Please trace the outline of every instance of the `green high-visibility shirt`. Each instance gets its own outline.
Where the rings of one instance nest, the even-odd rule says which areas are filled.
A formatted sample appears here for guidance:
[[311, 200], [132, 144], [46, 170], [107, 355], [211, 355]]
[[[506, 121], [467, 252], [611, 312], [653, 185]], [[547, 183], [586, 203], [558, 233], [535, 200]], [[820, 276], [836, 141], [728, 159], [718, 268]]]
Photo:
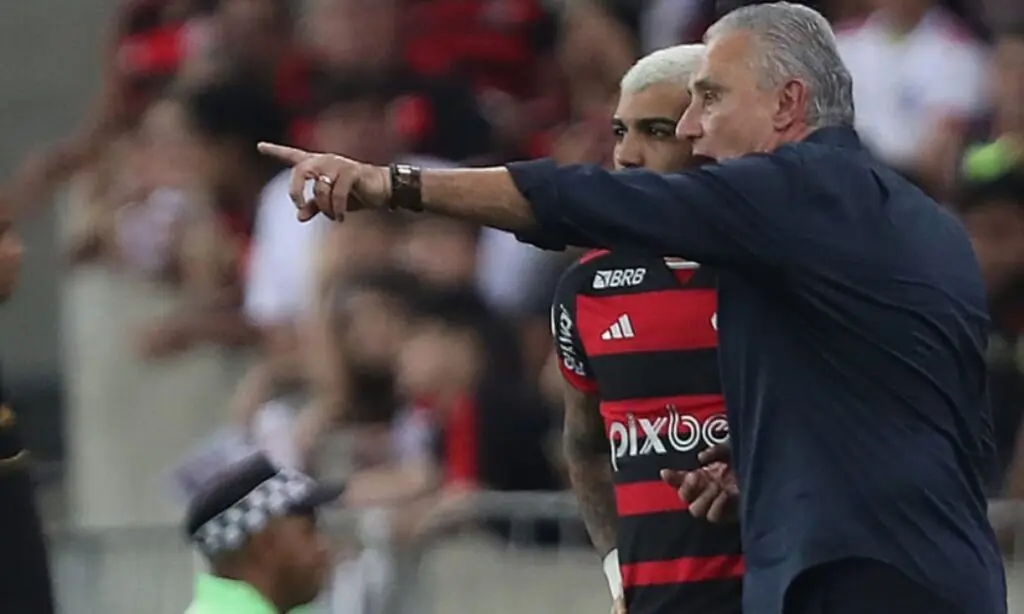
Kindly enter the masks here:
[[[193, 600], [184, 614], [280, 614], [279, 610], [249, 584], [240, 581], [222, 578], [203, 573], [198, 575], [195, 586]], [[289, 614], [312, 614], [313, 610], [309, 605], [291, 610]]]

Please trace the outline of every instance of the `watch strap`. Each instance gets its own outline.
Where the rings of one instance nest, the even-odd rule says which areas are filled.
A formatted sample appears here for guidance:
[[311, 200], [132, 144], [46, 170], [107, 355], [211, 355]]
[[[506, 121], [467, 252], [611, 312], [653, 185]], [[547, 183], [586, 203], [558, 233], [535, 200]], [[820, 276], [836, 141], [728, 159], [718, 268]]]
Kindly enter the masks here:
[[400, 163], [393, 163], [388, 166], [391, 185], [391, 196], [388, 209], [393, 210], [403, 209], [416, 212], [423, 211], [422, 193], [421, 168], [416, 166]]

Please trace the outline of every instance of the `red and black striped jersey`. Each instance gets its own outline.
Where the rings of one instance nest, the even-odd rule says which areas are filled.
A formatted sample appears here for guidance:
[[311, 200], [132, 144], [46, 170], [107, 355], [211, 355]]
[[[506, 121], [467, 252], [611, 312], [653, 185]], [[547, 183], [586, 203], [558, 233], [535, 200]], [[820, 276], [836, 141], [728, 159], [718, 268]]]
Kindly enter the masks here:
[[728, 431], [718, 369], [715, 273], [690, 262], [600, 251], [587, 254], [565, 272], [556, 290], [552, 313], [552, 325], [561, 371], [570, 385], [598, 397], [609, 443], [619, 521], [618, 551], [629, 614], [663, 614], [688, 610], [705, 614], [734, 614], [740, 612], [743, 563], [738, 525], [717, 525], [692, 517], [675, 491], [658, 478], [662, 468], [692, 469], [698, 466], [697, 453], [712, 444], [725, 441]]

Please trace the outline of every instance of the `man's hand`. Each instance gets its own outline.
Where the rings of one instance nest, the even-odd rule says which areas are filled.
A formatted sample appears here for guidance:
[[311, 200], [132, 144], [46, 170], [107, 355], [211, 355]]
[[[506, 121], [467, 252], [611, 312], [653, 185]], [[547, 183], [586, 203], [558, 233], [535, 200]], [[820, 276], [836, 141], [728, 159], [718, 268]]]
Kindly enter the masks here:
[[[290, 197], [299, 209], [299, 220], [305, 222], [322, 213], [332, 220], [341, 221], [346, 212], [362, 209], [384, 207], [390, 199], [390, 179], [388, 169], [365, 164], [335, 154], [317, 154], [286, 146], [261, 142], [258, 147], [261, 153], [275, 158], [293, 167], [290, 185]], [[308, 180], [313, 182], [313, 198], [307, 198], [306, 187]]]
[[679, 496], [689, 504], [689, 511], [693, 516], [706, 519], [711, 522], [726, 522], [735, 520], [736, 508], [739, 492], [735, 476], [729, 464], [731, 451], [728, 444], [720, 444], [707, 449], [700, 453], [698, 457], [703, 466], [693, 471], [661, 470], [661, 477], [668, 484], [677, 489]]

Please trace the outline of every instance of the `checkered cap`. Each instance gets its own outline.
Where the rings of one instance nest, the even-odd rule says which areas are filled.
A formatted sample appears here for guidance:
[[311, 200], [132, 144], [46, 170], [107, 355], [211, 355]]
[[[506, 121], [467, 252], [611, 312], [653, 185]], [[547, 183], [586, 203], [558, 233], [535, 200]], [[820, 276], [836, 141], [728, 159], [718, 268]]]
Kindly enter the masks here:
[[190, 509], [187, 529], [191, 539], [203, 554], [209, 556], [235, 550], [242, 546], [247, 537], [263, 530], [271, 519], [315, 507], [336, 498], [340, 491], [334, 492], [322, 486], [308, 475], [292, 469], [276, 469], [261, 455], [234, 471], [231, 471], [194, 502]]

